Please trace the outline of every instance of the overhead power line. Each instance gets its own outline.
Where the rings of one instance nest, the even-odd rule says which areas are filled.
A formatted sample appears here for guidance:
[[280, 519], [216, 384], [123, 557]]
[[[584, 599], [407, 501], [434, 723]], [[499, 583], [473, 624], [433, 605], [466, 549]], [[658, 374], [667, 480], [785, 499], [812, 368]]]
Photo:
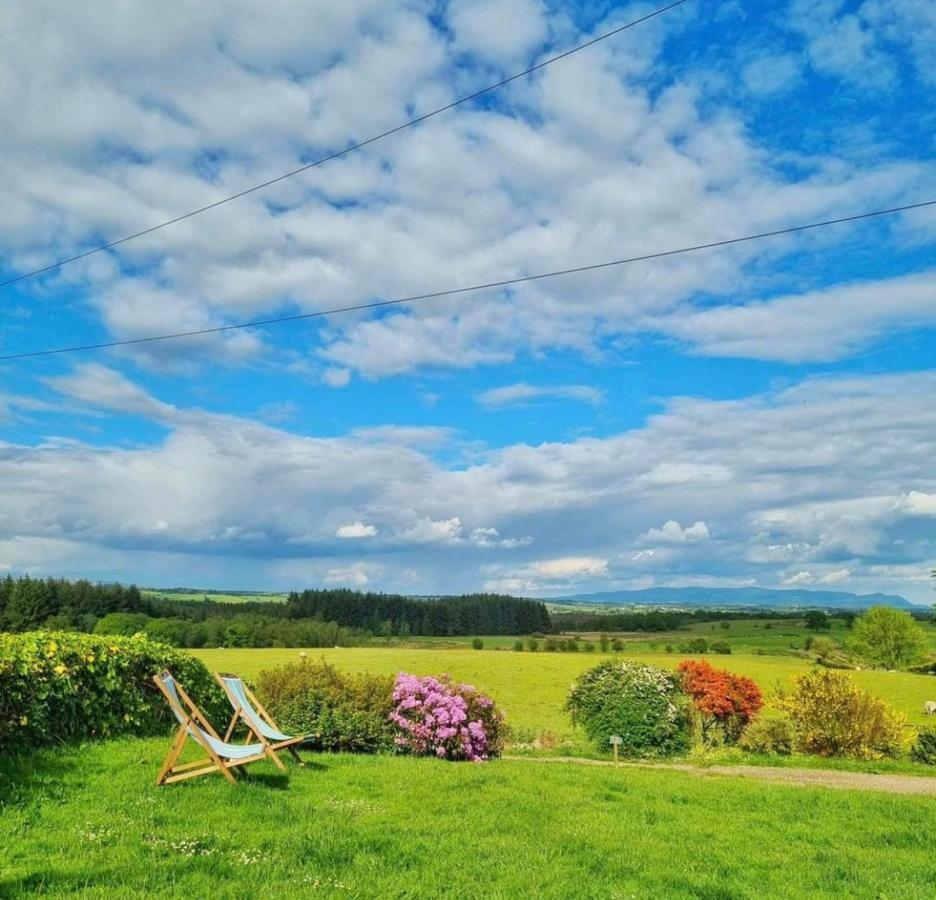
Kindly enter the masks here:
[[393, 299], [351, 305], [324, 310], [173, 333], [92, 344], [71, 346], [25, 352], [0, 356], [0, 362], [77, 352], [98, 350], [164, 341], [295, 322], [350, 312], [376, 309], [418, 302], [575, 274], [605, 269], [643, 261], [653, 260], [687, 253], [739, 244], [779, 236], [803, 232], [828, 226], [876, 218], [936, 205], [935, 199], [905, 205], [731, 238], [607, 261], [426, 293]]
[[458, 106], [471, 101], [619, 34], [635, 26], [657, 17], [689, 1], [676, 0], [669, 4], [538, 63], [524, 70], [382, 132], [302, 166], [218, 200], [136, 232], [51, 263], [0, 282], [0, 287], [5, 287], [56, 269], [68, 264], [116, 247], [216, 208], [276, 184], [382, 140], [387, 137], [428, 120]]

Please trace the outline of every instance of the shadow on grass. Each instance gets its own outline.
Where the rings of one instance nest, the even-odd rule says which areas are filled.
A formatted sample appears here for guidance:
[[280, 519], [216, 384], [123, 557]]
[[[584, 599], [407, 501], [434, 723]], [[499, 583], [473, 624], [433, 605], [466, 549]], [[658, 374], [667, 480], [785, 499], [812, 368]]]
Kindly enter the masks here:
[[[42, 795], [49, 796], [61, 796], [66, 776], [76, 768], [76, 760], [65, 756], [64, 752], [45, 750], [0, 757], [0, 809], [7, 805], [18, 805]], [[1, 890], [0, 896], [4, 896]]]
[[0, 897], [11, 897], [53, 893], [77, 894], [84, 890], [97, 886], [119, 884], [122, 876], [121, 871], [116, 869], [100, 869], [91, 873], [87, 871], [71, 873], [53, 869], [45, 869], [31, 872], [18, 877], [0, 879]]

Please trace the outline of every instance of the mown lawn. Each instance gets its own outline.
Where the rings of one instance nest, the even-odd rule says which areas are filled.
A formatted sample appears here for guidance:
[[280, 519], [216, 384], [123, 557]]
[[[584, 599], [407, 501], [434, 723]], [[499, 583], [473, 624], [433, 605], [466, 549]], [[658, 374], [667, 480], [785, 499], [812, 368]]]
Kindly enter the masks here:
[[28, 760], [0, 759], [0, 896], [229, 898], [303, 896], [398, 897], [638, 897], [705, 898], [821, 897], [892, 898], [931, 897], [936, 871], [932, 845], [936, 808], [930, 799], [763, 784], [731, 778], [702, 780], [682, 773], [506, 761], [476, 765], [393, 757], [317, 756], [304, 771], [291, 767], [288, 779], [265, 762], [253, 767], [249, 778], [232, 789], [217, 776], [157, 789], [152, 781], [168, 740], [124, 740], [35, 755]]
[[[563, 739], [576, 739], [567, 716], [562, 708], [570, 683], [585, 669], [596, 664], [604, 656], [596, 653], [535, 653], [462, 649], [360, 648], [308, 649], [310, 659], [322, 657], [344, 670], [395, 673], [402, 670], [419, 674], [448, 673], [491, 694], [504, 709], [513, 727], [535, 732], [551, 731]], [[923, 704], [926, 699], [936, 699], [936, 677], [878, 671], [849, 672], [858, 683], [908, 715], [911, 722], [924, 723]], [[810, 670], [810, 662], [790, 657], [733, 654], [707, 657], [714, 665], [751, 676], [768, 695], [780, 684], [789, 686], [794, 675]], [[262, 669], [299, 659], [299, 649], [219, 649], [191, 651], [215, 671], [233, 671], [251, 679]], [[629, 654], [625, 656], [673, 668], [683, 657], [677, 654]]]

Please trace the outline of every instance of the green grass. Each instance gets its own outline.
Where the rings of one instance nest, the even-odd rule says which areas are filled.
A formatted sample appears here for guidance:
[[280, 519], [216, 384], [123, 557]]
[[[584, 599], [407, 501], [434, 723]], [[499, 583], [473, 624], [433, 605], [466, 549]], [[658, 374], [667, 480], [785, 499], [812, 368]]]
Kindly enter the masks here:
[[796, 787], [726, 778], [699, 779], [682, 773], [504, 761], [475, 765], [392, 757], [317, 756], [310, 767], [281, 777], [266, 761], [251, 768], [249, 778], [233, 789], [216, 776], [158, 789], [151, 783], [169, 740], [120, 740], [0, 762], [0, 896], [220, 898], [304, 896], [423, 898], [539, 897], [795, 898], [799, 897], [920, 898], [932, 896], [936, 865], [932, 849], [936, 810], [931, 799]]
[[[412, 672], [416, 674], [437, 674], [446, 672], [489, 693], [504, 709], [511, 725], [537, 733], [550, 730], [565, 741], [580, 742], [562, 708], [571, 682], [584, 670], [604, 658], [598, 653], [525, 653], [463, 649], [364, 648], [308, 649], [309, 658], [324, 658], [344, 670], [381, 673]], [[925, 721], [922, 710], [925, 699], [936, 699], [936, 677], [878, 671], [862, 671], [848, 673], [863, 687], [878, 695], [920, 725]], [[769, 696], [778, 684], [790, 685], [793, 676], [810, 670], [809, 661], [780, 656], [734, 655], [708, 657], [714, 665], [751, 676]], [[247, 678], [254, 678], [261, 669], [300, 659], [296, 649], [214, 649], [191, 651], [215, 671], [235, 671]], [[676, 654], [635, 654], [628, 652], [626, 656], [673, 668], [682, 657]]]

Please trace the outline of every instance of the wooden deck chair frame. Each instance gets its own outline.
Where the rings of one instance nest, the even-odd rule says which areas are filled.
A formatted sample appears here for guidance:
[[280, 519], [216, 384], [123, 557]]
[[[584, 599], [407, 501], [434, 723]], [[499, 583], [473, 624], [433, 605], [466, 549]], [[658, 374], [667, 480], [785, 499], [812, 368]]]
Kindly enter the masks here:
[[264, 745], [271, 753], [273, 758], [281, 769], [285, 769], [276, 752], [282, 750], [287, 750], [301, 768], [305, 764], [295, 746], [305, 740], [305, 736], [292, 737], [285, 741], [272, 742], [264, 735], [258, 732], [244, 712], [242, 703], [231, 690], [225, 679], [236, 679], [240, 681], [254, 712], [269, 726], [282, 734], [282, 731], [243, 679], [232, 673], [214, 673], [216, 679], [224, 691], [234, 711], [223, 740], [227, 742], [231, 740], [238, 724], [242, 722], [247, 730], [246, 743], [252, 739]]
[[[159, 786], [217, 772], [221, 773], [229, 783], [236, 784], [235, 773], [237, 767], [270, 757], [281, 769], [285, 768], [275, 754], [267, 747], [254, 755], [233, 759], [225, 759], [201, 735], [202, 728], [216, 740], [222, 742], [214, 728], [185, 691], [167, 669], [152, 678], [169, 704], [180, 723], [169, 751], [155, 781]], [[188, 738], [192, 738], [207, 754], [206, 758], [180, 765], [176, 764]], [[163, 680], [171, 678], [181, 704], [167, 689]]]

